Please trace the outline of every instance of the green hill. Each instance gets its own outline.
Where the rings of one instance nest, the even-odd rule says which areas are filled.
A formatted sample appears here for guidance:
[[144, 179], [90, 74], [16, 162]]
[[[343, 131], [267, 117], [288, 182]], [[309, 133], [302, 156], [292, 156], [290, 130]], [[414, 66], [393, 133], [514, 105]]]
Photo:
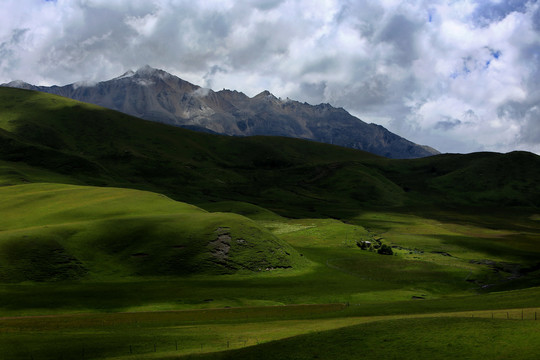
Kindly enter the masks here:
[[163, 193], [177, 200], [200, 203], [212, 201], [232, 200], [253, 203], [283, 215], [343, 217], [365, 207], [417, 205], [474, 206], [510, 205], [536, 207], [540, 205], [540, 157], [529, 153], [445, 155], [413, 160], [388, 160], [368, 153], [315, 142], [275, 137], [237, 138], [200, 133], [142, 120], [99, 107], [44, 93], [0, 87], [0, 159], [4, 161], [0, 169], [0, 181], [5, 184], [29, 181], [52, 181], [137, 188]]
[[28, 280], [38, 281], [75, 279], [85, 277], [96, 278], [126, 276], [136, 276], [210, 274], [226, 274], [241, 270], [262, 271], [268, 268], [280, 268], [299, 267], [305, 263], [294, 249], [245, 217], [228, 213], [210, 213], [191, 205], [174, 201], [162, 195], [135, 190], [38, 183], [32, 184], [0, 187], [0, 273], [0, 281], [14, 282]]
[[[0, 159], [13, 163], [13, 167], [3, 172], [21, 173], [18, 164], [45, 169], [83, 183], [94, 185], [110, 185], [159, 191], [179, 200], [194, 202], [222, 200], [235, 200], [252, 202], [283, 212], [315, 208], [321, 201], [326, 204], [347, 203], [350, 196], [362, 197], [361, 202], [377, 204], [382, 203], [390, 205], [399, 203], [401, 190], [377, 173], [355, 162], [341, 171], [344, 162], [379, 158], [368, 153], [296, 139], [267, 137], [237, 138], [200, 133], [141, 120], [113, 111], [47, 94], [1, 87], [0, 92]], [[347, 172], [358, 177], [352, 184], [332, 185], [332, 176], [342, 177]], [[14, 183], [28, 180], [23, 172]], [[40, 180], [49, 180], [47, 175]]]
[[506, 154], [493, 153], [447, 154], [423, 159], [395, 161], [386, 166], [375, 164], [386, 176], [408, 192], [410, 198], [424, 203], [429, 196], [437, 201], [433, 202], [438, 205], [447, 204], [453, 204], [459, 206], [517, 206], [536, 207], [540, 206], [540, 157], [531, 153], [517, 151]]
[[255, 204], [283, 215], [342, 217], [355, 214], [359, 208], [419, 205], [452, 206], [517, 206], [538, 207], [540, 203], [540, 157], [529, 153], [445, 155], [413, 160], [388, 160], [368, 153], [315, 142], [276, 137], [230, 137], [201, 133], [145, 121], [103, 108], [48, 94], [9, 88], [0, 88], [0, 180], [4, 185], [38, 181], [48, 181], [135, 188], [163, 193], [177, 200], [198, 203], [233, 200]]

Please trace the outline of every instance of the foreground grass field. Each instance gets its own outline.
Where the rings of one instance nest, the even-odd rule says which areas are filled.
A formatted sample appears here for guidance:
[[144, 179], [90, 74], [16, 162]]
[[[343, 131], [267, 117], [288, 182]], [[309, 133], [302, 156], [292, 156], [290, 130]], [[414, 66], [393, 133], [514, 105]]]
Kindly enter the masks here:
[[533, 359], [539, 349], [540, 321], [534, 321], [540, 309], [485, 311], [413, 315], [373, 316], [356, 317], [352, 315], [344, 305], [310, 305], [169, 312], [72, 315], [45, 317], [1, 318], [0, 327], [1, 359], [75, 359], [79, 358], [94, 359], [172, 359], [176, 358], [231, 359], [306, 359], [310, 358], [333, 359], [387, 358], [424, 359], [452, 358], [458, 356], [477, 359], [484, 358], [504, 359], [508, 358]]
[[[501, 358], [533, 359], [537, 353], [540, 307], [540, 288], [535, 287], [534, 259], [537, 255], [538, 223], [535, 215], [507, 216], [503, 222], [482, 216], [462, 218], [460, 214], [439, 213], [432, 217], [393, 212], [364, 212], [346, 222], [333, 219], [287, 219], [253, 205], [230, 202], [201, 205], [212, 211], [234, 211], [253, 218], [257, 226], [266, 229], [294, 248], [307, 263], [299, 268], [225, 275], [110, 277], [91, 277], [74, 281], [0, 284], [1, 333], [0, 342], [4, 359], [56, 359], [60, 358], [109, 359], [173, 359], [179, 356], [224, 359], [280, 358], [289, 359], [319, 358], [324, 359], [397, 358], [424, 359], [465, 357], [474, 359]], [[395, 255], [387, 256], [360, 249], [356, 242], [368, 240], [394, 246]], [[65, 221], [65, 213], [51, 208], [43, 222]], [[188, 205], [178, 204], [176, 211], [203, 211]], [[496, 257], [487, 244], [491, 241], [501, 248]], [[479, 242], [449, 241], [451, 237]], [[21, 190], [21, 197], [33, 193]], [[77, 212], [69, 211], [70, 216], [77, 218]], [[90, 187], [90, 191], [109, 191]], [[84, 210], [93, 213], [91, 205]], [[509, 288], [522, 290], [501, 291]]]
[[293, 337], [289, 339], [276, 341], [244, 349], [222, 352], [216, 354], [188, 356], [187, 359], [343, 359], [453, 359], [459, 358], [470, 359], [536, 359], [540, 350], [540, 337], [539, 324], [533, 321], [523, 322], [500, 320], [465, 318], [438, 318], [406, 319], [381, 321]]

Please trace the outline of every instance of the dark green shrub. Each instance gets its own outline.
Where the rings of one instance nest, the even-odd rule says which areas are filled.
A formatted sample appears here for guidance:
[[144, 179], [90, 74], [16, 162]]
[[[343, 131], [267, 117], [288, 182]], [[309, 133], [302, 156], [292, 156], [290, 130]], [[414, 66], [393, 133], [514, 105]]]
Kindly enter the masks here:
[[377, 252], [378, 254], [385, 255], [393, 255], [393, 251], [391, 247], [385, 244], [382, 244], [382, 245], [378, 251]]

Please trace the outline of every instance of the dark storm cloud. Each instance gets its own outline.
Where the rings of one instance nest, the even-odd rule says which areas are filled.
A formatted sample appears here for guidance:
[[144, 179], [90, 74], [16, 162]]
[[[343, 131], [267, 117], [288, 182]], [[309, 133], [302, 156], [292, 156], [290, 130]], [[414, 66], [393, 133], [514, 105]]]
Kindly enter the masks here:
[[533, 25], [534, 29], [538, 32], [540, 32], [540, 8], [539, 8], [535, 10], [532, 17]]
[[416, 32], [422, 28], [419, 25], [408, 19], [402, 15], [394, 15], [381, 31], [379, 38], [380, 41], [391, 43], [394, 48], [395, 54], [392, 59], [402, 66], [407, 66], [418, 57], [417, 52], [415, 41], [416, 43], [417, 36]]
[[268, 10], [273, 9], [277, 7], [282, 3], [283, 3], [283, 0], [258, 0], [253, 2], [253, 4], [257, 9], [262, 10]]
[[536, 145], [538, 144], [540, 137], [540, 109], [538, 106], [534, 106], [527, 111], [524, 117], [524, 121], [523, 125], [520, 130], [520, 136], [519, 141], [527, 144]]
[[450, 130], [462, 124], [462, 121], [458, 119], [450, 119], [446, 120], [437, 122], [434, 128], [436, 129], [440, 129], [445, 130], [445, 131]]

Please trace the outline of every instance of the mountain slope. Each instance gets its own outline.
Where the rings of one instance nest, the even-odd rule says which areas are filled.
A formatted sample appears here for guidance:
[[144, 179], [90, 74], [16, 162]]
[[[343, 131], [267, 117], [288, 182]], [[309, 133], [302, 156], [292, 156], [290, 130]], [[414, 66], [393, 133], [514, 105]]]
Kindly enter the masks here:
[[516, 151], [504, 154], [485, 152], [466, 154], [446, 154], [437, 156], [433, 158], [406, 160], [395, 162], [383, 168], [375, 164], [385, 176], [397, 184], [415, 199], [425, 202], [426, 198], [431, 197], [442, 204], [490, 206], [529, 206], [536, 207], [540, 206], [540, 187], [537, 182], [540, 178], [540, 156], [527, 152]]
[[0, 161], [0, 183], [9, 184], [42, 181], [57, 181], [77, 184], [102, 185], [142, 189], [163, 193], [177, 200], [195, 203], [230, 200], [249, 202], [287, 216], [319, 216], [346, 217], [368, 207], [423, 206], [540, 206], [540, 157], [530, 153], [445, 155], [409, 160], [391, 160], [356, 150], [309, 141], [279, 137], [231, 137], [195, 132], [139, 119], [107, 109], [44, 93], [0, 87]]
[[[96, 185], [111, 185], [123, 187], [132, 187], [164, 193], [180, 201], [195, 202], [218, 200], [238, 200], [263, 204], [272, 209], [299, 209], [303, 212], [314, 207], [336, 206], [341, 208], [351, 192], [361, 193], [365, 186], [380, 188], [371, 198], [376, 203], [392, 204], [400, 200], [399, 194], [401, 190], [378, 174], [370, 174], [370, 170], [359, 166], [356, 175], [367, 180], [356, 180], [352, 187], [336, 188], [320, 183], [326, 176], [340, 170], [340, 166], [330, 164], [378, 157], [369, 153], [308, 141], [277, 137], [229, 137], [202, 133], [142, 120], [109, 110], [48, 94], [16, 89], [0, 88], [0, 159], [16, 164], [23, 162], [32, 167], [44, 168], [81, 183]], [[11, 178], [31, 181], [22, 171], [15, 166], [4, 171], [22, 174]]]
[[55, 94], [117, 110], [144, 119], [166, 123], [201, 131], [213, 132], [227, 135], [244, 136], [261, 135], [282, 136], [306, 139], [358, 149], [391, 158], [417, 158], [437, 154], [437, 150], [415, 144], [375, 124], [367, 124], [341, 108], [334, 108], [328, 104], [312, 105], [291, 100], [280, 100], [266, 90], [251, 98], [242, 93], [226, 90], [216, 92], [194, 85], [168, 73], [146, 66], [135, 72], [131, 71], [113, 79], [95, 84], [75, 84], [49, 87], [35, 86], [18, 81], [2, 85], [42, 91]]

